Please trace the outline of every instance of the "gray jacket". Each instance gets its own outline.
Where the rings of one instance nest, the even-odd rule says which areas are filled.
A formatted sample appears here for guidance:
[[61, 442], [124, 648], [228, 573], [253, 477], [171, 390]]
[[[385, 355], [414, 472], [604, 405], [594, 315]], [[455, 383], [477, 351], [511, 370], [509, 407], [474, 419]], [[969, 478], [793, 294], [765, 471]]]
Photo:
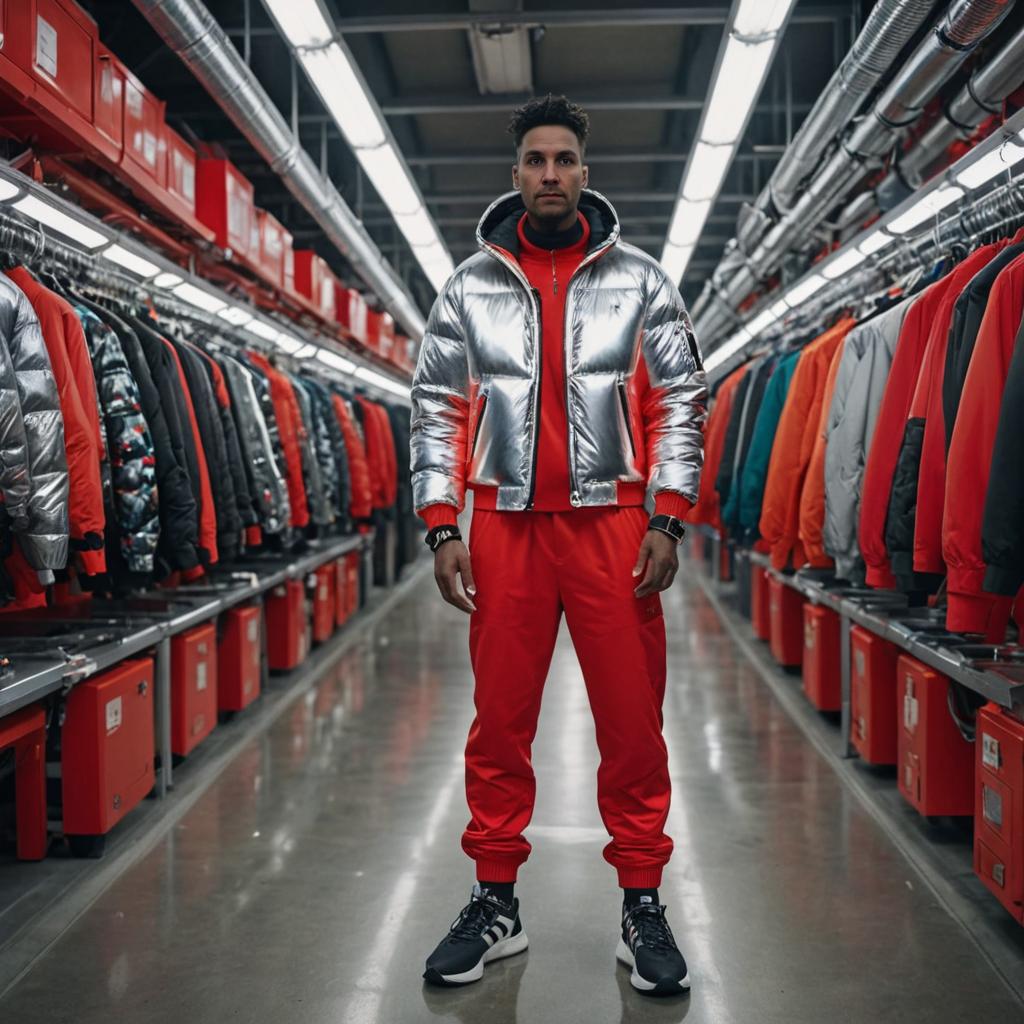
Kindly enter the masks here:
[[[25, 294], [4, 275], [0, 275], [0, 389], [3, 407], [0, 431], [0, 485], [4, 491], [5, 507], [25, 557], [44, 582], [50, 582], [49, 571], [67, 566], [69, 541], [69, 480], [65, 449], [63, 423], [56, 384], [38, 320]], [[11, 396], [16, 396], [18, 409], [14, 408]]]
[[862, 483], [866, 460], [903, 320], [912, 300], [908, 299], [854, 328], [847, 336], [837, 375], [826, 428], [824, 548], [836, 564], [836, 575], [840, 578], [863, 581], [864, 571], [858, 541], [858, 529]]
[[[672, 490], [696, 502], [703, 459], [706, 384], [700, 353], [680, 293], [654, 258], [619, 240], [619, 222], [610, 202], [596, 192], [584, 190], [579, 209], [592, 227], [588, 251], [568, 284], [565, 314], [566, 405], [572, 506], [615, 505], [628, 492]], [[476, 234], [481, 251], [460, 265], [442, 289], [430, 314], [413, 381], [410, 451], [415, 508], [443, 502], [462, 509], [465, 486], [496, 488], [495, 508], [520, 511], [532, 505], [539, 426], [541, 315], [538, 298], [514, 256], [518, 249], [517, 225], [525, 207], [515, 191], [500, 198], [483, 215]]]

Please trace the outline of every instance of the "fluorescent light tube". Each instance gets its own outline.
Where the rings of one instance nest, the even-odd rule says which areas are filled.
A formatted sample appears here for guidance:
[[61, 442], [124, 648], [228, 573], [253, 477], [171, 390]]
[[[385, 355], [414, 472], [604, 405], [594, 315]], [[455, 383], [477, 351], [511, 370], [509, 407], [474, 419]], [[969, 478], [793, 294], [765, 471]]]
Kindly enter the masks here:
[[264, 0], [269, 11], [277, 23], [280, 30], [294, 47], [322, 46], [333, 38], [333, 30], [324, 15], [317, 0]]
[[356, 368], [356, 364], [352, 361], [345, 358], [330, 350], [323, 348], [319, 348], [316, 353], [316, 358], [327, 366], [346, 374], [351, 374]]
[[1019, 134], [1008, 139], [1000, 146], [979, 159], [973, 164], [956, 174], [956, 182], [969, 189], [976, 189], [1002, 174], [1006, 173], [1024, 158], [1024, 137]]
[[745, 325], [746, 329], [752, 337], [756, 337], [775, 322], [776, 318], [769, 309], [764, 310], [750, 322]]
[[682, 279], [693, 253], [695, 246], [691, 245], [685, 246], [677, 246], [670, 243], [665, 245], [660, 261], [661, 265], [669, 279], [678, 284]]
[[426, 210], [421, 206], [412, 213], [394, 213], [394, 220], [411, 247], [430, 246], [439, 241], [435, 225]]
[[169, 272], [165, 272], [158, 275], [153, 282], [155, 286], [166, 289], [169, 289], [181, 283], [183, 279], [180, 275]]
[[895, 238], [881, 230], [877, 230], [857, 245], [857, 249], [867, 257], [879, 251], [894, 242]]
[[219, 311], [217, 315], [225, 320], [235, 326], [243, 326], [255, 318], [253, 313], [237, 306], [230, 306]]
[[272, 342], [276, 341], [281, 332], [279, 328], [261, 320], [256, 319], [245, 325], [245, 330], [257, 337]]
[[338, 43], [323, 48], [299, 52], [298, 56], [309, 78], [349, 144], [353, 149], [381, 147], [387, 143], [387, 137], [375, 104], [369, 96], [363, 83], [353, 67], [348, 55]]
[[732, 31], [741, 36], [760, 36], [779, 31], [796, 0], [740, 0]]
[[792, 308], [796, 308], [822, 288], [827, 282], [821, 275], [815, 274], [805, 280], [800, 282], [787, 292], [784, 297], [784, 301]]
[[5, 202], [20, 194], [22, 190], [19, 186], [3, 178], [0, 178], [0, 202]]
[[683, 247], [695, 245], [701, 234], [712, 204], [710, 199], [692, 202], [682, 199], [677, 201], [673, 217], [668, 234], [668, 245]]
[[956, 185], [939, 187], [924, 196], [902, 214], [887, 224], [888, 231], [897, 234], [908, 233], [935, 216], [937, 213], [963, 198], [965, 192]]
[[422, 205], [418, 193], [411, 180], [407, 170], [391, 146], [387, 144], [373, 149], [357, 149], [355, 154], [374, 187], [392, 213], [414, 214]]
[[293, 354], [295, 359], [305, 359], [314, 355], [318, 350], [317, 346], [311, 344], [307, 344]]
[[708, 199], [712, 199], [717, 195], [733, 157], [734, 145], [713, 146], [701, 140], [695, 147], [685, 174], [683, 189], [683, 197], [689, 201]]
[[742, 331], [732, 336], [717, 349], [705, 358], [704, 363], [705, 372], [709, 372], [718, 366], [724, 363], [747, 344], [751, 339]]
[[130, 251], [115, 243], [102, 251], [99, 256], [120, 266], [145, 279], [152, 277], [159, 272], [159, 267], [150, 261]]
[[299, 351], [306, 343], [297, 339], [285, 332], [280, 332], [273, 340], [272, 342], [288, 354], [293, 354]]
[[355, 376], [369, 383], [400, 396], [409, 397], [411, 393], [409, 387], [402, 385], [390, 378], [368, 368], [360, 367], [355, 372]]
[[109, 242], [109, 238], [91, 227], [75, 219], [33, 195], [27, 195], [13, 204], [14, 208], [40, 223], [77, 242], [88, 249], [94, 249]]
[[215, 314], [227, 304], [218, 297], [185, 281], [173, 289], [173, 294], [190, 304], [196, 307]]
[[866, 258], [865, 254], [856, 248], [851, 248], [832, 259], [822, 271], [822, 275], [829, 280], [834, 280], [856, 267]]
[[789, 307], [784, 299], [779, 299], [770, 307], [769, 311], [773, 318], [773, 320], [778, 320], [789, 312]]
[[746, 44], [731, 36], [726, 46], [726, 50], [713, 86], [711, 98], [706, 110], [700, 140], [711, 143], [724, 144], [736, 142], [760, 91], [765, 74], [774, 52], [775, 40], [771, 39], [755, 44]]

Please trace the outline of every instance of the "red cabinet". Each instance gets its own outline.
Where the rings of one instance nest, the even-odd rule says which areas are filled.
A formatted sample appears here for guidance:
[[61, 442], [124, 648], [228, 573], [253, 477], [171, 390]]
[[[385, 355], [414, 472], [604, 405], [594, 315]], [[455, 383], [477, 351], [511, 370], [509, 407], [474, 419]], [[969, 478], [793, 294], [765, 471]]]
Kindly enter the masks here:
[[786, 667], [801, 667], [804, 649], [804, 639], [803, 598], [801, 594], [774, 576], [769, 576], [769, 595], [770, 621], [770, 645], [773, 656], [780, 665]]
[[166, 190], [172, 202], [180, 203], [190, 217], [195, 217], [197, 200], [196, 181], [197, 155], [195, 149], [190, 145], [176, 132], [168, 126], [163, 125], [163, 144], [166, 154]]
[[897, 732], [899, 719], [897, 695], [897, 663], [900, 652], [896, 646], [860, 626], [851, 627], [851, 742], [864, 761], [877, 765], [897, 764], [898, 749]]
[[312, 577], [312, 636], [315, 643], [324, 643], [332, 636], [336, 625], [335, 598], [335, 572], [332, 565], [326, 565], [316, 570]]
[[346, 556], [347, 568], [348, 604], [349, 614], [355, 613], [360, 606], [360, 577], [361, 557], [359, 551], [353, 551]]
[[46, 762], [46, 714], [43, 704], [35, 704], [0, 718], [0, 754], [13, 748], [15, 779], [16, 848], [18, 860], [42, 860], [47, 851]]
[[142, 175], [154, 184], [167, 185], [165, 125], [165, 103], [150, 92], [132, 73], [122, 66], [123, 86], [124, 90], [123, 165], [126, 171], [133, 176]]
[[292, 245], [292, 237], [274, 216], [262, 209], [256, 209], [259, 240], [259, 260], [261, 269], [267, 280], [277, 287], [285, 287], [285, 255]]
[[154, 784], [154, 747], [153, 664], [151, 658], [124, 661], [109, 672], [74, 686], [67, 699], [61, 751], [64, 833], [70, 836], [97, 836], [106, 834], [151, 791]]
[[267, 597], [265, 606], [266, 618], [268, 664], [271, 671], [287, 671], [296, 667], [305, 659], [310, 647], [309, 622], [303, 582], [299, 580], [290, 580], [273, 589]]
[[345, 288], [338, 284], [336, 291], [336, 314], [338, 322], [354, 339], [365, 345], [367, 341], [367, 322], [368, 308], [362, 294], [355, 289]]
[[216, 244], [244, 258], [249, 258], [255, 213], [253, 185], [228, 161], [221, 159], [204, 159], [197, 162], [197, 212], [200, 220], [215, 233]]
[[757, 565], [751, 565], [751, 622], [753, 631], [758, 640], [769, 641], [771, 634], [770, 603], [768, 575], [762, 567]]
[[996, 705], [990, 704], [980, 710], [977, 721], [976, 740], [974, 871], [1019, 923], [1024, 924], [1024, 724]]
[[838, 614], [829, 608], [808, 603], [804, 604], [804, 646], [802, 670], [804, 692], [813, 705], [820, 711], [837, 711], [841, 709], [841, 689], [840, 622]]
[[335, 622], [337, 627], [342, 626], [347, 620], [350, 614], [347, 578], [347, 562], [345, 558], [340, 558], [334, 564], [333, 569], [335, 577]]
[[172, 710], [171, 733], [173, 754], [186, 757], [216, 726], [218, 709], [216, 628], [212, 622], [173, 637], [171, 644], [171, 696]]
[[898, 780], [901, 793], [924, 816], [964, 816], [972, 814], [974, 809], [974, 767], [972, 746], [960, 733], [948, 709], [948, 678], [906, 654], [900, 654], [897, 664], [897, 687], [901, 704], [898, 734]]
[[220, 625], [221, 632], [218, 648], [218, 711], [235, 712], [243, 710], [259, 696], [261, 688], [262, 648], [261, 637], [262, 609], [257, 605], [232, 608], [223, 614]]
[[325, 319], [332, 321], [336, 319], [335, 293], [336, 279], [325, 261], [311, 250], [295, 250], [294, 255], [294, 279], [296, 292], [306, 298]]

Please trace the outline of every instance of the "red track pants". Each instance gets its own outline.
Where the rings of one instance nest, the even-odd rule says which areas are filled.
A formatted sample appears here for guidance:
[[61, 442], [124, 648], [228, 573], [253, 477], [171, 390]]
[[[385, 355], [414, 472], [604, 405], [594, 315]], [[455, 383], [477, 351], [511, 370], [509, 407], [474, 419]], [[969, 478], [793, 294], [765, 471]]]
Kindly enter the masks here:
[[532, 817], [536, 788], [530, 756], [544, 688], [563, 609], [582, 669], [594, 718], [601, 761], [598, 773], [598, 805], [611, 841], [603, 851], [623, 887], [656, 887], [674, 846], [664, 829], [670, 802], [670, 780], [661, 721], [666, 678], [665, 630], [659, 595], [636, 599], [632, 571], [649, 516], [641, 507], [580, 509], [558, 513], [473, 511], [469, 548], [477, 591], [470, 627], [470, 650], [475, 679], [476, 712], [465, 751], [467, 800], [472, 817], [462, 838], [463, 849], [476, 863], [477, 879], [512, 882], [532, 847], [522, 834]]

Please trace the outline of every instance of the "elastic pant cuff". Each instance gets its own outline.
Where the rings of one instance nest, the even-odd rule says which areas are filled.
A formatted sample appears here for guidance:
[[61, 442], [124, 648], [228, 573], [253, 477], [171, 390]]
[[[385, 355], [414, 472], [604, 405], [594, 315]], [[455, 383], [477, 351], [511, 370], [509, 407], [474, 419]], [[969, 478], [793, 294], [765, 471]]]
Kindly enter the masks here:
[[518, 864], [514, 862], [500, 861], [478, 861], [476, 863], [476, 878], [480, 880], [503, 883], [511, 883], [517, 881]]
[[663, 867], [659, 866], [650, 868], [618, 868], [618, 875], [619, 887], [624, 888], [658, 888], [662, 880]]

